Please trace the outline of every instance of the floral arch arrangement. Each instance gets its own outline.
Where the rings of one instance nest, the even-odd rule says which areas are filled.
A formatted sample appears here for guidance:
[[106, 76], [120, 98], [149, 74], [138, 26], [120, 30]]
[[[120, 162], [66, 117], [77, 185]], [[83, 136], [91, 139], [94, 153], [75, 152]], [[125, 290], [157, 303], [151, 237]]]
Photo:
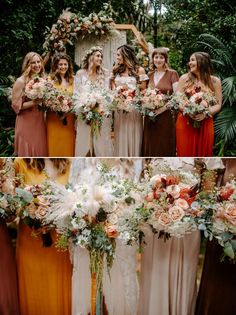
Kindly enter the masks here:
[[72, 13], [66, 8], [59, 17], [56, 23], [52, 25], [51, 29], [47, 28], [45, 41], [43, 45], [44, 51], [43, 58], [47, 61], [52, 54], [59, 52], [65, 52], [67, 44], [73, 45], [75, 40], [78, 38], [83, 38], [86, 36], [93, 34], [100, 37], [106, 37], [111, 36], [117, 33], [116, 26], [112, 18], [108, 16], [104, 11], [101, 11], [97, 14], [92, 12], [88, 17], [84, 17], [79, 14]]

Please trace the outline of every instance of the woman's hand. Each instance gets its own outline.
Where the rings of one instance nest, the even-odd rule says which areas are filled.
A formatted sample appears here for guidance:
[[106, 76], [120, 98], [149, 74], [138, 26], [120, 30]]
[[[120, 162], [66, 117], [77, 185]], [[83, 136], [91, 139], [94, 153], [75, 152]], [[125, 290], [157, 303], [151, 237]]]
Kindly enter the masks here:
[[157, 116], [165, 112], [167, 109], [166, 105], [163, 106], [158, 109], [154, 110], [155, 116]]
[[199, 122], [204, 120], [206, 117], [207, 116], [205, 112], [201, 113], [195, 115], [191, 115], [190, 113], [189, 117], [194, 120]]

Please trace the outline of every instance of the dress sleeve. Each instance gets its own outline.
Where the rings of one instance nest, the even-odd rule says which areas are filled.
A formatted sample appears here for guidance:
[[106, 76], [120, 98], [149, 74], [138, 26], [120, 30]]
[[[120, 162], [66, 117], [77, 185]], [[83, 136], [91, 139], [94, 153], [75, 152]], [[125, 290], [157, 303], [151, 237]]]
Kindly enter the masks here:
[[179, 77], [177, 72], [175, 71], [173, 71], [171, 78], [171, 80], [172, 84], [173, 84], [179, 81]]
[[13, 87], [12, 94], [12, 102], [11, 106], [17, 115], [19, 114], [22, 107], [23, 102], [24, 102], [23, 98], [24, 90], [25, 85], [20, 78], [18, 78], [15, 83]]
[[139, 76], [139, 81], [141, 82], [149, 80], [149, 78], [147, 74], [142, 74], [140, 75]]

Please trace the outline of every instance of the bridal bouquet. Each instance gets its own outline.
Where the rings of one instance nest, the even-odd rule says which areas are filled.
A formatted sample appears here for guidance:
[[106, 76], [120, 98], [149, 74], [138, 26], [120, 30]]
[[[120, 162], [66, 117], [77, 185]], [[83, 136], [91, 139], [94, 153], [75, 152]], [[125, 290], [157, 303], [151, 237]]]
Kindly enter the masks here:
[[50, 222], [46, 222], [46, 218], [48, 213], [48, 210], [50, 205], [49, 201], [49, 197], [52, 193], [52, 189], [50, 183], [45, 182], [44, 184], [38, 185], [27, 186], [24, 188], [16, 188], [16, 194], [18, 198], [20, 206], [17, 210], [17, 216], [22, 219], [25, 224], [29, 226], [32, 230], [32, 235], [35, 236], [41, 235], [43, 243], [45, 247], [51, 246], [52, 240], [50, 234], [50, 230], [55, 226]]
[[135, 109], [137, 101], [136, 96], [136, 91], [128, 88], [129, 87], [123, 86], [118, 86], [115, 91], [114, 93], [115, 93], [113, 101], [113, 105], [115, 109], [124, 111], [125, 112], [131, 112]]
[[54, 87], [53, 84], [48, 83], [45, 92], [43, 99], [43, 105], [46, 110], [48, 109], [55, 112], [59, 114], [64, 113], [68, 113], [72, 108], [73, 104], [72, 99], [66, 92], [62, 91], [59, 90]]
[[79, 119], [85, 122], [91, 126], [94, 132], [97, 132], [103, 123], [104, 117], [108, 117], [111, 113], [110, 107], [112, 102], [112, 96], [111, 92], [103, 88], [93, 85], [90, 90], [86, 90], [80, 94], [79, 98], [74, 98], [74, 103], [73, 110], [77, 116], [78, 115]]
[[47, 89], [48, 83], [49, 85], [52, 83], [50, 83], [44, 78], [37, 76], [31, 80], [26, 84], [25, 89], [25, 95], [31, 100], [39, 99], [43, 99], [44, 96]]
[[154, 121], [156, 116], [155, 111], [156, 110], [162, 107], [166, 104], [167, 98], [166, 96], [161, 93], [158, 89], [153, 89], [147, 88], [146, 90], [142, 91], [138, 97], [138, 103], [137, 101], [138, 110], [142, 115], [147, 116]]
[[96, 276], [96, 284], [99, 292], [102, 285], [103, 263], [105, 258], [107, 263], [108, 269], [111, 268], [115, 252], [115, 240], [118, 235], [117, 223], [119, 217], [130, 197], [129, 195], [133, 183], [128, 180], [119, 179], [119, 173], [113, 169], [109, 170], [106, 166], [99, 164], [95, 167], [91, 167], [84, 169], [81, 173], [76, 185], [65, 187], [54, 184], [53, 193], [50, 197], [49, 215], [47, 217], [48, 222], [54, 222], [57, 230], [61, 236], [58, 241], [57, 247], [66, 247], [70, 241], [79, 246], [88, 250], [90, 258], [90, 265], [91, 277]]

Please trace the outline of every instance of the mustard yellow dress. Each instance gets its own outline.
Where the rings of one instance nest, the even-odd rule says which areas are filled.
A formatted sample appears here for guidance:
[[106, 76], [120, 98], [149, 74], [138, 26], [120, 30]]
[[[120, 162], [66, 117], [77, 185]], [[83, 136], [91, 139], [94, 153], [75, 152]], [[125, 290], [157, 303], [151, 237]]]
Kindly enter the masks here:
[[[54, 112], [48, 111], [47, 114], [46, 125], [47, 129], [48, 157], [74, 157], [75, 139], [75, 119], [73, 114], [68, 113], [63, 120]], [[61, 84], [55, 83], [54, 85], [57, 89], [65, 91], [68, 95], [72, 96], [73, 92], [73, 84], [71, 84], [65, 89]]]
[[[20, 315], [71, 315], [71, 288], [72, 266], [70, 262], [68, 251], [63, 252], [56, 249], [54, 245], [57, 238], [55, 230], [50, 231], [53, 241], [52, 247], [43, 247], [41, 237], [33, 237], [31, 229], [21, 222], [19, 228], [16, 250], [16, 254], [18, 274]], [[31, 169], [28, 169], [23, 159], [16, 159], [15, 162], [16, 173], [24, 175], [25, 184], [41, 184], [46, 178], [46, 173]], [[66, 184], [68, 180], [69, 168], [65, 174], [57, 176], [56, 181], [62, 184]]]

